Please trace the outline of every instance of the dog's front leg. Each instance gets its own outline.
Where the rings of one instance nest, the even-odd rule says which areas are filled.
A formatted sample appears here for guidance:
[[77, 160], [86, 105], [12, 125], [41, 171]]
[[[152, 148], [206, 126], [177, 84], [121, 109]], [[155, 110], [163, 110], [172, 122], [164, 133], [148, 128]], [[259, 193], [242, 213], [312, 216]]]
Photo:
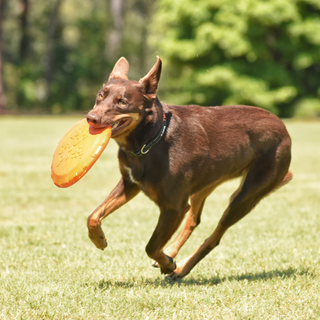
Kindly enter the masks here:
[[101, 221], [107, 216], [116, 210], [129, 201], [139, 193], [140, 189], [137, 185], [127, 180], [122, 177], [118, 184], [103, 203], [89, 216], [87, 221], [88, 233], [89, 237], [96, 247], [102, 250], [107, 247], [107, 242], [103, 231], [101, 227]]
[[174, 263], [172, 258], [164, 254], [163, 249], [166, 244], [170, 239], [181, 223], [183, 219], [185, 214], [185, 210], [165, 209], [161, 209], [160, 216], [156, 227], [151, 238], [148, 243], [146, 247], [146, 251], [149, 257], [157, 262], [161, 269], [161, 273], [168, 274], [172, 273], [176, 267], [176, 264]]

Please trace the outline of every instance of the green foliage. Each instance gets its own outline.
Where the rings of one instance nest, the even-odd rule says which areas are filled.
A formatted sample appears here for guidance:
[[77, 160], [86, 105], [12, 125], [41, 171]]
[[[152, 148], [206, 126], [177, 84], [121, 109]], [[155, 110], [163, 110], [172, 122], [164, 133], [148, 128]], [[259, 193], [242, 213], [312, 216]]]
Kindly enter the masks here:
[[194, 103], [208, 105], [231, 104], [249, 104], [266, 108], [281, 116], [292, 116], [294, 112], [293, 103], [305, 98], [317, 98], [316, 92], [319, 88], [320, 64], [320, 3], [313, 0], [272, 0], [268, 1], [258, 0], [222, 0], [218, 1], [202, 0], [198, 1], [190, 0], [160, 0], [154, 18], [154, 29], [151, 39], [152, 44], [158, 48], [165, 63], [165, 69], [162, 93], [166, 100], [182, 104]]
[[[30, 4], [28, 19], [28, 38], [27, 57], [22, 61], [18, 54], [20, 29], [14, 20], [17, 16], [18, 0], [12, 0], [6, 8], [7, 15], [4, 24], [4, 43], [6, 44], [4, 52], [4, 81], [10, 109], [23, 109], [44, 110], [56, 112], [72, 110], [90, 109], [94, 101], [94, 97], [105, 78], [106, 71], [111, 65], [107, 63], [105, 53], [105, 31], [110, 23], [107, 13], [106, 3], [99, 0], [89, 1], [77, 1], [73, 0], [61, 2], [57, 15], [53, 16], [54, 7], [57, 2], [52, 0], [41, 2], [34, 0], [29, 0]], [[52, 60], [53, 69], [48, 76], [49, 29], [50, 19], [57, 19], [56, 26], [53, 38]]]
[[[149, 70], [157, 54], [164, 59], [163, 79], [160, 86], [159, 97], [170, 103], [211, 105], [232, 104], [248, 104], [262, 107], [287, 118], [300, 110], [313, 109], [319, 99], [320, 53], [320, 5], [318, 0], [197, 0], [159, 0], [153, 5], [154, 0], [123, 0], [122, 25], [120, 32], [120, 49], [115, 50], [110, 44], [110, 36], [114, 30], [114, 19], [109, 1], [101, 0], [50, 0], [46, 1], [30, 0], [27, 18], [25, 53], [21, 56], [20, 47], [22, 43], [21, 0], [5, 0], [3, 31], [3, 81], [9, 110], [29, 110], [56, 113], [78, 110], [90, 110], [96, 93], [106, 79], [116, 60], [121, 56], [126, 56], [130, 63], [129, 78], [139, 79]], [[151, 12], [154, 18], [150, 22]]]
[[299, 117], [309, 118], [313, 118], [320, 117], [320, 100], [318, 99], [301, 99], [297, 104], [296, 106], [295, 115]]
[[127, 56], [132, 62], [131, 74], [138, 78], [142, 76], [141, 69], [145, 69], [146, 51], [145, 44], [146, 22], [148, 17], [145, 9], [153, 3], [145, 0], [132, 0], [124, 2], [123, 14], [125, 23], [121, 40], [121, 47], [116, 57], [110, 57], [110, 49], [108, 41], [112, 30], [112, 15], [109, 2], [104, 0], [70, 0], [66, 1], [56, 0], [45, 1], [29, 0], [27, 33], [28, 43], [24, 59], [18, 55], [21, 39], [21, 27], [19, 23], [20, 11], [20, 0], [11, 0], [6, 2], [5, 18], [3, 23], [4, 35], [4, 49], [2, 54], [4, 59], [3, 74], [5, 89], [9, 110], [30, 110], [57, 113], [75, 110], [89, 110], [93, 105], [96, 93], [106, 80], [116, 60], [122, 55]]

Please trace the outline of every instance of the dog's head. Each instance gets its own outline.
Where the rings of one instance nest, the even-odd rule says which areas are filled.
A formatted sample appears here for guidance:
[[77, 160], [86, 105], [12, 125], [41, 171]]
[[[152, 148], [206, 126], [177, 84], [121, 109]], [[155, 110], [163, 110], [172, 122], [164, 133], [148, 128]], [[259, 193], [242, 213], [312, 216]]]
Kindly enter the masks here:
[[122, 56], [115, 65], [109, 77], [108, 81], [97, 94], [96, 101], [93, 109], [87, 115], [87, 120], [90, 125], [97, 128], [112, 126], [112, 137], [115, 138], [125, 136], [134, 130], [146, 116], [148, 112], [155, 104], [157, 88], [161, 73], [162, 61], [158, 56], [156, 63], [146, 76], [139, 81], [134, 81], [128, 80], [127, 75], [129, 67], [128, 61]]

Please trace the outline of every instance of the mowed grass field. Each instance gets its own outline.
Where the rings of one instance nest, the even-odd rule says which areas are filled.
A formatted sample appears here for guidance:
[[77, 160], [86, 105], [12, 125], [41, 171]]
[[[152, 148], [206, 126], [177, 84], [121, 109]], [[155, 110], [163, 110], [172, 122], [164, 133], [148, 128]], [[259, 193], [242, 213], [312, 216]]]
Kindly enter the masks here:
[[[218, 247], [196, 266], [190, 274], [179, 282], [170, 282], [160, 275], [159, 270], [151, 267], [151, 261], [145, 253], [145, 246], [155, 227], [158, 217], [158, 208], [142, 194], [103, 221], [103, 227], [110, 245], [103, 251], [96, 249], [87, 236], [86, 218], [101, 203], [120, 179], [116, 157], [117, 147], [114, 142], [110, 142], [100, 159], [83, 179], [70, 188], [60, 189], [53, 184], [50, 177], [50, 167], [53, 153], [60, 138], [80, 118], [72, 117], [2, 117], [0, 121], [0, 319], [255, 319], [320, 319], [320, 122], [301, 122], [293, 120], [285, 121], [293, 141], [293, 159], [291, 169], [295, 175], [293, 181], [261, 202], [252, 212], [227, 232]], [[178, 261], [190, 254], [211, 234], [239, 181], [232, 181], [220, 187], [208, 198], [202, 217], [202, 222], [177, 257]]]

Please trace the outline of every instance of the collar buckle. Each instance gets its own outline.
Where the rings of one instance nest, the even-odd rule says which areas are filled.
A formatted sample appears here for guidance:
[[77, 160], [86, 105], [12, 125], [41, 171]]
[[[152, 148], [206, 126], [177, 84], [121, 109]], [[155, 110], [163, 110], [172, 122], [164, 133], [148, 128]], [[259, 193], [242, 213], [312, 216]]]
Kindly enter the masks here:
[[163, 110], [163, 121], [162, 126], [157, 136], [153, 139], [147, 143], [142, 146], [142, 148], [136, 151], [132, 151], [131, 153], [136, 156], [141, 156], [147, 154], [154, 145], [158, 143], [164, 134], [167, 126], [166, 117], [166, 116]]
[[146, 143], [141, 149], [141, 151], [140, 149], [141, 154], [147, 154], [148, 153], [150, 149], [146, 149], [148, 150], [144, 151], [145, 146], [146, 148]]

